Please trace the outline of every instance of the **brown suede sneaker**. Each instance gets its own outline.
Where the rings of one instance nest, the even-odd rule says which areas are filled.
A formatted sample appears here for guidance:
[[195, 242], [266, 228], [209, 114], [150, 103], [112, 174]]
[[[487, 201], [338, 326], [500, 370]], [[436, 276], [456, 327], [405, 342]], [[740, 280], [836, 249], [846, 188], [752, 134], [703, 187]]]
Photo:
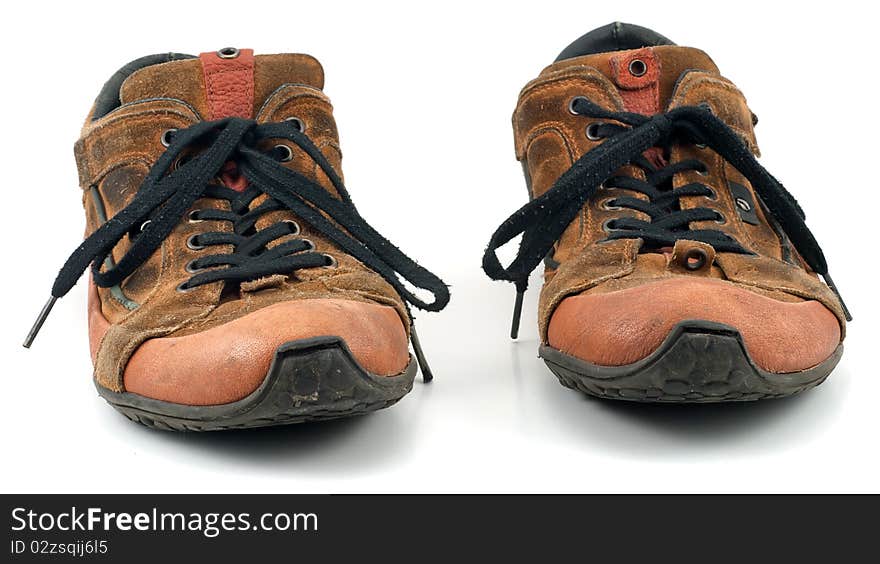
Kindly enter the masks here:
[[[530, 272], [544, 259], [546, 269], [539, 311], [540, 355], [563, 384], [599, 397], [654, 402], [710, 402], [769, 398], [790, 395], [820, 384], [840, 360], [847, 311], [831, 281], [822, 251], [804, 223], [804, 215], [791, 194], [757, 162], [758, 150], [753, 128], [757, 121], [742, 94], [701, 50], [678, 46], [649, 29], [617, 23], [590, 32], [565, 49], [558, 59], [522, 90], [513, 118], [516, 154], [523, 165], [532, 200], [503, 223], [491, 240], [482, 264], [490, 278], [515, 282], [518, 292], [512, 335], [516, 336], [522, 299]], [[505, 269], [495, 251], [522, 233], [517, 258]]]
[[[146, 56], [125, 66], [109, 80], [97, 98], [75, 147], [87, 221], [86, 238], [60, 271], [50, 299], [24, 345], [28, 347], [57, 299], [68, 292], [91, 262], [89, 326], [95, 381], [99, 394], [130, 419], [166, 430], [210, 430], [266, 426], [360, 414], [392, 405], [411, 390], [418, 361], [426, 381], [431, 378], [413, 329], [409, 305], [436, 312], [449, 302], [447, 286], [372, 229], [357, 212], [341, 180], [341, 153], [330, 101], [323, 92], [323, 71], [316, 59], [303, 54], [254, 55], [251, 50], [228, 48], [196, 57], [176, 54]], [[435, 299], [425, 304], [402, 283], [429, 291]], [[417, 361], [408, 354], [412, 339]]]

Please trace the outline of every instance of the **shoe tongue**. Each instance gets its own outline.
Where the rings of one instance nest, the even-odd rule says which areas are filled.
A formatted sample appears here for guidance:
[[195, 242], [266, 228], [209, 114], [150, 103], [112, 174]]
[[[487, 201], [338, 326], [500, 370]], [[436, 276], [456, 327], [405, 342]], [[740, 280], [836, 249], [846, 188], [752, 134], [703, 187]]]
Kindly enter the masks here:
[[700, 70], [718, 74], [718, 68], [707, 54], [698, 49], [678, 46], [665, 37], [647, 28], [617, 22], [591, 31], [571, 44], [560, 54], [555, 65], [586, 65], [597, 69], [610, 79], [620, 93], [627, 111], [649, 115], [665, 111], [679, 79], [688, 70]]
[[203, 53], [198, 57], [147, 66], [132, 73], [122, 84], [119, 91], [119, 100], [123, 104], [146, 99], [165, 98], [177, 99], [190, 105], [206, 120], [234, 117], [253, 118], [265, 101], [281, 86], [287, 84], [300, 84], [322, 89], [324, 78], [321, 64], [311, 56], [302, 54], [254, 55], [252, 50], [227, 48], [216, 52]]

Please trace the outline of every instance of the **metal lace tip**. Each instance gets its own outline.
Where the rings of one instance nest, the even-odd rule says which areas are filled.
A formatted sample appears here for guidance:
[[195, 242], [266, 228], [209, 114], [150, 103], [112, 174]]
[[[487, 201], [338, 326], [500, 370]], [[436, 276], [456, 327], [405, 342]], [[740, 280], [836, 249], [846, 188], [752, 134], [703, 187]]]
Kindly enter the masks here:
[[433, 379], [433, 374], [428, 364], [421, 346], [415, 327], [414, 322], [411, 326], [410, 337], [416, 358], [422, 377], [424, 383], [430, 383]]
[[517, 339], [521, 321], [521, 316], [525, 290], [518, 289], [517, 291], [512, 320], [510, 335], [511, 339]]
[[45, 322], [58, 298], [51, 295], [49, 299], [43, 307], [36, 320], [23, 343], [23, 347], [30, 348], [36, 336]]
[[822, 274], [822, 277], [825, 282], [837, 297], [839, 301], [844, 314], [847, 321], [850, 322], [853, 320], [852, 316], [845, 303], [843, 300], [841, 295], [829, 273], [825, 272], [827, 273]]

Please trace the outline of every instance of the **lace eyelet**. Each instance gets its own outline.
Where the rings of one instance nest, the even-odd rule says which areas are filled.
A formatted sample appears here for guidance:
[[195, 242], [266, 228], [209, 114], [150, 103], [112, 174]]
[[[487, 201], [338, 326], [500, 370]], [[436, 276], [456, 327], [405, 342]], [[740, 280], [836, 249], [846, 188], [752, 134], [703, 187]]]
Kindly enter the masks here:
[[188, 222], [191, 223], [200, 223], [206, 220], [198, 219], [197, 215], [200, 210], [191, 210], [188, 215]]
[[300, 240], [307, 245], [307, 250], [306, 248], [304, 252], [308, 252], [316, 250], [316, 246], [312, 240], [305, 238]]
[[272, 148], [272, 153], [277, 153], [276, 159], [280, 162], [287, 162], [291, 161], [293, 157], [293, 153], [292, 149], [288, 146], [284, 144], [279, 144]]
[[610, 234], [615, 231], [619, 231], [620, 230], [616, 228], [611, 225], [617, 220], [613, 218], [605, 221], [602, 225], [603, 230], [607, 233]]
[[290, 225], [292, 230], [291, 233], [293, 235], [300, 235], [301, 231], [300, 225], [296, 221], [288, 219], [284, 219], [280, 222]]
[[622, 209], [621, 207], [617, 206], [611, 204], [611, 202], [616, 200], [616, 198], [607, 198], [601, 202], [599, 206], [602, 210], [609, 211], [618, 211]]
[[631, 75], [635, 77], [640, 77], [646, 74], [648, 68], [646, 63], [640, 59], [633, 59], [629, 64], [628, 69]]
[[205, 268], [198, 268], [194, 266], [194, 263], [199, 259], [195, 259], [190, 261], [185, 265], [184, 269], [187, 273], [194, 274], [199, 272]]
[[173, 170], [177, 170], [185, 165], [192, 159], [192, 155], [182, 154], [172, 163], [171, 168]]
[[305, 125], [303, 121], [296, 117], [292, 116], [284, 119], [286, 120], [283, 121], [295, 123], [294, 124], [300, 133], [304, 133], [305, 129]]
[[683, 258], [682, 263], [687, 270], [694, 271], [698, 270], [705, 266], [708, 260], [708, 256], [702, 248], [692, 248], [688, 250]]
[[338, 262], [334, 257], [326, 253], [322, 255], [328, 260], [328, 264], [324, 266], [326, 267], [324, 268], [335, 268], [338, 266]]
[[232, 59], [237, 58], [240, 54], [240, 50], [234, 47], [226, 47], [217, 51], [217, 56], [223, 59]]
[[697, 174], [703, 177], [708, 177], [710, 174], [708, 168], [704, 169], [695, 171]]
[[198, 244], [195, 240], [199, 235], [195, 234], [187, 238], [186, 245], [190, 250], [197, 251], [207, 248], [203, 245]]
[[728, 222], [725, 216], [719, 212], [716, 212], [718, 216], [718, 218], [714, 220], [714, 222], [720, 225], [724, 225]]
[[192, 291], [196, 289], [196, 287], [188, 285], [189, 281], [188, 280], [183, 282], [176, 287], [176, 291], [180, 293], [186, 293]]
[[593, 122], [586, 127], [586, 136], [588, 140], [593, 141], [597, 141], [603, 138], [598, 134], [598, 130], [601, 125], [605, 125], [601, 122]]
[[173, 140], [173, 135], [178, 131], [175, 127], [164, 131], [161, 136], [160, 139], [161, 144], [165, 147], [168, 148]]
[[711, 194], [709, 195], [703, 196], [706, 198], [711, 201], [717, 201], [718, 199], [718, 194], [716, 190], [712, 187], [711, 186], [703, 185], [704, 187], [705, 188], [711, 192]]
[[580, 115], [575, 109], [574, 107], [577, 102], [581, 100], [588, 100], [583, 96], [574, 96], [569, 102], [568, 107], [568, 111], [573, 115]]

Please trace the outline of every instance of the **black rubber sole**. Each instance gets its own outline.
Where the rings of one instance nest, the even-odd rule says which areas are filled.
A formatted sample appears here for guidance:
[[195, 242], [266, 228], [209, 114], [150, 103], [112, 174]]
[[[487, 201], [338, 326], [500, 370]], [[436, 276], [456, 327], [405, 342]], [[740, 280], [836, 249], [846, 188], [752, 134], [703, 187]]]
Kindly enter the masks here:
[[415, 360], [411, 359], [407, 369], [399, 375], [389, 377], [372, 375], [359, 366], [345, 342], [337, 337], [319, 337], [284, 344], [278, 348], [267, 375], [260, 387], [245, 398], [229, 404], [210, 406], [189, 406], [152, 399], [129, 392], [113, 392], [97, 384], [99, 394], [117, 410], [133, 421], [158, 429], [173, 431], [210, 431], [275, 426], [361, 415], [391, 406], [411, 391], [417, 368]]
[[781, 374], [767, 372], [758, 367], [749, 356], [739, 332], [730, 326], [704, 321], [686, 321], [677, 325], [656, 351], [643, 360], [626, 366], [612, 367], [595, 365], [565, 354], [548, 346], [541, 346], [539, 354], [564, 386], [601, 398], [656, 403], [701, 403], [747, 401], [790, 396], [821, 384], [840, 360], [843, 350], [842, 343], [829, 358], [813, 368], [800, 372]]

